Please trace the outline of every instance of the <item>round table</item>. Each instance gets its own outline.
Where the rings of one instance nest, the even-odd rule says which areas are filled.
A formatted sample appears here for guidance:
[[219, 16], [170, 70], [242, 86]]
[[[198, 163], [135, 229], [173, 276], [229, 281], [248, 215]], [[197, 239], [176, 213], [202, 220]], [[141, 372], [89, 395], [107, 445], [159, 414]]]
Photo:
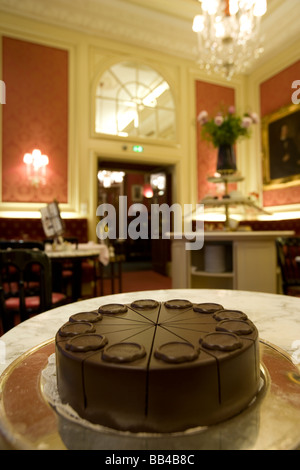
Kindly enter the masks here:
[[[67, 321], [72, 314], [83, 311], [95, 310], [101, 305], [109, 303], [118, 303], [127, 304], [139, 299], [154, 299], [158, 301], [164, 301], [172, 299], [187, 299], [194, 303], [209, 302], [221, 303], [224, 308], [241, 310], [245, 312], [258, 328], [260, 339], [275, 346], [289, 358], [293, 356], [295, 342], [300, 341], [300, 299], [294, 297], [255, 292], [227, 290], [197, 289], [172, 289], [169, 290], [144, 291], [112, 295], [85, 300], [59, 307], [36, 316], [20, 324], [1, 337], [0, 374], [23, 354], [45, 342], [52, 340], [60, 326]], [[300, 423], [299, 425], [299, 437], [300, 435]]]
[[[81, 294], [82, 270], [82, 261], [87, 259], [95, 262], [99, 260], [100, 263], [109, 261], [108, 252], [106, 245], [94, 244], [96, 245], [84, 244], [80, 244], [77, 249], [63, 250], [46, 250], [45, 252], [52, 262], [53, 272], [53, 290], [59, 290], [61, 285], [61, 275], [63, 264], [67, 262], [72, 264], [72, 269], [73, 273], [72, 280], [72, 299], [75, 303], [80, 298]], [[96, 270], [95, 272], [95, 283], [96, 281]]]

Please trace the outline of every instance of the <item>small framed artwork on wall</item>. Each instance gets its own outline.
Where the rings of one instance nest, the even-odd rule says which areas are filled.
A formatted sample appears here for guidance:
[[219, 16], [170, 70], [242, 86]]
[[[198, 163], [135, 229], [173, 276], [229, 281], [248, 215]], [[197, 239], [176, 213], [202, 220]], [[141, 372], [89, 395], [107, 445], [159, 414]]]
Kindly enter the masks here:
[[279, 110], [265, 117], [262, 121], [262, 137], [263, 159], [263, 175], [264, 189], [274, 189], [274, 186], [281, 187], [300, 183], [300, 108], [296, 105], [290, 105]]
[[143, 186], [141, 185], [132, 185], [131, 188], [131, 194], [132, 202], [142, 202], [143, 200]]

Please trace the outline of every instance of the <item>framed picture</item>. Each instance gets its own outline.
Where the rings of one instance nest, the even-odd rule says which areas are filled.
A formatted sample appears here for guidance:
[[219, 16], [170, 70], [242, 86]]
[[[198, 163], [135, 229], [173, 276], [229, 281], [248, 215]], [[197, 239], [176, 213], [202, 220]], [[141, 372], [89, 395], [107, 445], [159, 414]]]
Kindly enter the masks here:
[[132, 202], [142, 202], [143, 200], [143, 186], [141, 185], [132, 185], [131, 188], [131, 196]]
[[300, 107], [297, 105], [291, 105], [265, 117], [262, 121], [262, 136], [263, 158], [263, 177], [264, 189], [274, 189], [274, 186], [282, 187], [300, 182]]

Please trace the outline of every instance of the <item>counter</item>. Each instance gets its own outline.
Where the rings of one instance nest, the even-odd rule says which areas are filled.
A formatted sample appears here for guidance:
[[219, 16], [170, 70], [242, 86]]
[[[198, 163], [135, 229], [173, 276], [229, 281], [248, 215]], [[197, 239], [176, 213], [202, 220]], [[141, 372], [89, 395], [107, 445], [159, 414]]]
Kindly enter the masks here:
[[[206, 288], [231, 289], [272, 293], [280, 293], [280, 274], [277, 268], [276, 238], [293, 236], [294, 232], [290, 231], [240, 231], [230, 232], [216, 231], [208, 232], [204, 231], [204, 243], [202, 249], [193, 249], [193, 233], [188, 233], [177, 239], [175, 233], [171, 234], [172, 242], [172, 288]], [[218, 246], [215, 256], [211, 250], [209, 263], [210, 268], [206, 268], [206, 257], [208, 250]], [[219, 264], [214, 268], [214, 263], [220, 255], [220, 249], [223, 249], [223, 260], [221, 268]]]

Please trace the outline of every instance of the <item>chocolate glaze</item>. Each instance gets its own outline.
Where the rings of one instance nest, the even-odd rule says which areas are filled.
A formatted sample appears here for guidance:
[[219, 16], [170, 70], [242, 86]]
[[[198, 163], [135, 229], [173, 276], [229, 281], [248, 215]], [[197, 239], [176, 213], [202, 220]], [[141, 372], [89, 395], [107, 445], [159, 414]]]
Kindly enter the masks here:
[[213, 350], [228, 351], [233, 351], [242, 347], [242, 343], [236, 335], [229, 333], [221, 333], [217, 332], [215, 333], [211, 333], [203, 337], [200, 341], [202, 347]]
[[247, 320], [248, 317], [247, 316], [244, 312], [236, 310], [230, 310], [222, 309], [224, 310], [219, 310], [215, 312], [213, 316], [216, 320], [220, 321], [225, 320]]
[[192, 304], [191, 302], [187, 300], [176, 299], [174, 300], [170, 300], [165, 302], [165, 306], [166, 308], [175, 309], [182, 309], [189, 308], [193, 305]]
[[[83, 312], [61, 327], [56, 336], [56, 353], [58, 390], [63, 403], [69, 403], [84, 419], [119, 430], [135, 432], [142, 431], [160, 433], [180, 431], [197, 426], [208, 426], [227, 419], [242, 411], [257, 394], [260, 379], [258, 337], [257, 329], [249, 319], [245, 320], [231, 319], [217, 320], [216, 315], [227, 315], [232, 310], [217, 310], [218, 304], [198, 302], [194, 304], [186, 300], [176, 299], [161, 303], [147, 299], [132, 302], [128, 305], [110, 304], [99, 307], [98, 312], [103, 317], [94, 323], [85, 322], [91, 312]], [[62, 336], [61, 332], [68, 332], [70, 322], [82, 329], [84, 325], [94, 328], [94, 332], [72, 336]]]
[[159, 302], [150, 299], [147, 299], [143, 300], [138, 300], [131, 303], [131, 305], [133, 308], [142, 309], [153, 309], [159, 306]]
[[119, 314], [126, 313], [127, 311], [127, 306], [120, 304], [109, 304], [99, 307], [98, 312], [104, 314], [102, 315], [109, 314]]
[[93, 323], [101, 320], [102, 319], [102, 315], [96, 311], [92, 311], [90, 312], [80, 312], [71, 316], [69, 320], [71, 322], [86, 322]]
[[94, 328], [93, 324], [86, 321], [80, 321], [76, 322], [69, 322], [63, 325], [59, 330], [58, 334], [62, 337], [68, 337], [86, 333], [90, 333], [95, 332], [95, 328]]
[[200, 313], [213, 313], [219, 310], [223, 309], [223, 306], [219, 304], [213, 303], [202, 303], [200, 304], [196, 304], [193, 306], [193, 310]]
[[177, 341], [177, 342], [166, 343], [161, 345], [159, 348], [155, 350], [154, 355], [156, 358], [168, 363], [173, 363], [175, 364], [193, 361], [197, 358], [199, 354], [199, 350], [198, 350], [192, 345], [190, 343]]
[[144, 357], [146, 354], [145, 348], [141, 344], [124, 342], [122, 343], [117, 343], [110, 346], [105, 349], [102, 355], [102, 359], [105, 361], [118, 363], [131, 362], [135, 361]]
[[77, 352], [85, 352], [94, 351], [103, 348], [107, 344], [107, 340], [104, 336], [93, 334], [95, 335], [89, 334], [83, 334], [74, 337], [68, 340], [66, 344], [66, 349], [70, 351]]
[[216, 329], [218, 331], [232, 332], [238, 335], [248, 335], [252, 333], [254, 329], [252, 325], [248, 322], [244, 321], [230, 320], [223, 320], [217, 324]]

